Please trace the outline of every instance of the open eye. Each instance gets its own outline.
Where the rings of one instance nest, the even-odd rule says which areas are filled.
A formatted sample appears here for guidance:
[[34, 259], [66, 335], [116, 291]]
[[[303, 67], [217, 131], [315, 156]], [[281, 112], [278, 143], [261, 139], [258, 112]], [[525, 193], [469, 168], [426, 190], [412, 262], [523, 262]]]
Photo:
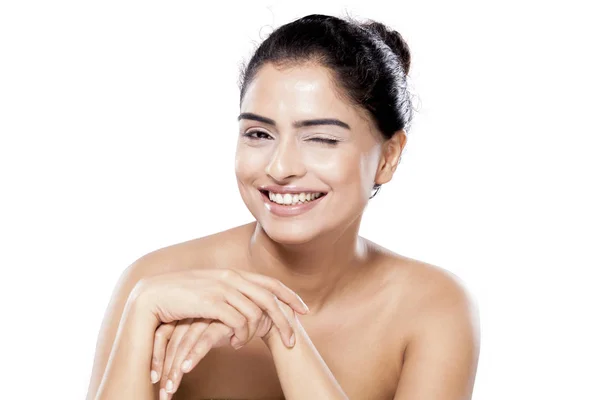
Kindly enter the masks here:
[[[250, 139], [255, 140], [266, 139], [270, 138], [270, 135], [267, 133], [262, 131], [258, 131], [254, 130], [256, 131], [250, 131], [243, 134], [244, 137], [248, 137]], [[255, 134], [256, 134], [256, 136], [252, 136]], [[262, 135], [263, 135], [263, 137], [259, 136]]]

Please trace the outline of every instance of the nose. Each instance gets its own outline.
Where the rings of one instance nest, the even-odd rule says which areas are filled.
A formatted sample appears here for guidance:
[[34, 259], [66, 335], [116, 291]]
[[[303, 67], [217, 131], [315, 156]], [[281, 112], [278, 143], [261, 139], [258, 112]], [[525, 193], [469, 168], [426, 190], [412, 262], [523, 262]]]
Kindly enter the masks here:
[[284, 181], [291, 177], [295, 177], [304, 175], [306, 171], [301, 155], [298, 151], [295, 138], [289, 136], [288, 140], [284, 139], [279, 140], [271, 158], [265, 169], [266, 174], [276, 181]]

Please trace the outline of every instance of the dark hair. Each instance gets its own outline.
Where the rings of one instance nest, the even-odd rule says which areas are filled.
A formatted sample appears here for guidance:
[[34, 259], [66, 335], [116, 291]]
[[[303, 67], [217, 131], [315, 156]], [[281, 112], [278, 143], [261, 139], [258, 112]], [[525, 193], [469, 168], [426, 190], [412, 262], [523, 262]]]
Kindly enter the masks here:
[[281, 26], [272, 32], [258, 47], [246, 66], [242, 65], [239, 81], [240, 97], [240, 107], [249, 83], [253, 80], [261, 66], [269, 62], [277, 66], [292, 66], [315, 62], [329, 69], [341, 94], [353, 104], [367, 110], [383, 136], [388, 140], [397, 131], [403, 129], [406, 133], [410, 128], [413, 114], [412, 97], [407, 88], [407, 77], [411, 61], [409, 47], [399, 33], [376, 21], [359, 22], [349, 17], [345, 20], [332, 16], [317, 14], [311, 14]]

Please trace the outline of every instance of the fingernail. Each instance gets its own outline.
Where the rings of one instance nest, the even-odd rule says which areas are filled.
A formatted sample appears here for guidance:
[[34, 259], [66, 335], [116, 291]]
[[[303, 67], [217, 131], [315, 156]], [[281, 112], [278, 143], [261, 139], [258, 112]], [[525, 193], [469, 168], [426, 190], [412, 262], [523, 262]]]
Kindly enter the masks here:
[[167, 400], [168, 398], [167, 394], [164, 388], [161, 388], [159, 394], [159, 399], [162, 400]]
[[309, 312], [309, 308], [308, 307], [300, 297], [298, 295], [298, 298], [304, 307], [305, 311], [305, 312]]
[[236, 350], [241, 349], [239, 348], [243, 347], [243, 344], [237, 344], [239, 345], [235, 345], [232, 347]]
[[156, 371], [152, 370], [151, 373], [151, 381], [152, 383], [156, 383], [159, 379], [158, 373]]
[[191, 361], [189, 360], [185, 360], [182, 364], [182, 368], [181, 366], [182, 371], [187, 372], [188, 372], [191, 367]]
[[295, 335], [293, 332], [292, 335], [291, 335], [289, 340], [290, 344], [291, 347], [292, 345], [292, 348], [295, 344]]
[[171, 393], [173, 389], [173, 382], [169, 379], [168, 381], [167, 379], [166, 386], [166, 391], [169, 393]]

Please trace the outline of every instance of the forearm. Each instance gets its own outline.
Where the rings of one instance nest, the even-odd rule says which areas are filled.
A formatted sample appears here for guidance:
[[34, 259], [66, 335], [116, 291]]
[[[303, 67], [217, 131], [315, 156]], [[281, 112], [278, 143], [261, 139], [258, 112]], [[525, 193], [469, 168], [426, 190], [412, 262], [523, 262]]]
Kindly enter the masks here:
[[155, 398], [155, 393], [150, 378], [150, 370], [155, 330], [158, 325], [158, 321], [142, 308], [140, 304], [135, 302], [128, 302], [125, 308], [105, 372], [96, 396], [96, 400], [133, 399], [150, 400]]
[[320, 355], [297, 318], [294, 318], [294, 329], [296, 337], [296, 343], [293, 348], [289, 348], [284, 345], [278, 335], [271, 335], [266, 343], [273, 357], [279, 379], [286, 399], [291, 400], [308, 400], [315, 399], [348, 400], [347, 396]]

